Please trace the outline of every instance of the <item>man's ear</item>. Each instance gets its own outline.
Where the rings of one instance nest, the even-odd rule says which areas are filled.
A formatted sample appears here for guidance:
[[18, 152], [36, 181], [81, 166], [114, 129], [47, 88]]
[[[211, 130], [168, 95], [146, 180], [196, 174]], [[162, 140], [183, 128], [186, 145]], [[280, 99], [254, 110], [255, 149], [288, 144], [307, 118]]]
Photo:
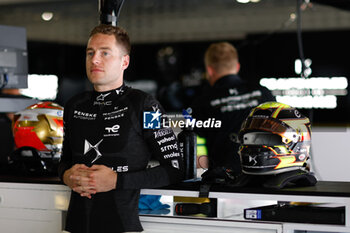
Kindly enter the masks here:
[[239, 62], [237, 62], [236, 67], [236, 74], [239, 73], [240, 69], [241, 66]]
[[128, 55], [124, 55], [123, 58], [122, 68], [125, 70], [129, 66], [130, 60], [130, 56]]
[[210, 66], [208, 66], [206, 67], [207, 73], [207, 79], [210, 85], [213, 85], [215, 82], [217, 78], [217, 76], [216, 72], [214, 68]]
[[212, 77], [215, 71], [214, 70], [211, 66], [206, 66], [207, 73], [209, 78]]

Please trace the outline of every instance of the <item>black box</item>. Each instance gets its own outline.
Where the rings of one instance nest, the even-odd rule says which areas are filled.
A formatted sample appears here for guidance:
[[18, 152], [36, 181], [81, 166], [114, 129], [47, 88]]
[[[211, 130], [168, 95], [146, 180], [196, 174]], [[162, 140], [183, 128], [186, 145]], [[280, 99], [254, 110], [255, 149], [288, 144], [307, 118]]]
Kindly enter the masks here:
[[330, 207], [319, 205], [306, 205], [276, 204], [278, 205], [273, 205], [258, 207], [254, 208], [244, 209], [244, 218], [250, 220], [273, 221], [286, 222], [303, 223], [326, 224], [330, 224], [345, 225], [345, 207], [343, 206]]

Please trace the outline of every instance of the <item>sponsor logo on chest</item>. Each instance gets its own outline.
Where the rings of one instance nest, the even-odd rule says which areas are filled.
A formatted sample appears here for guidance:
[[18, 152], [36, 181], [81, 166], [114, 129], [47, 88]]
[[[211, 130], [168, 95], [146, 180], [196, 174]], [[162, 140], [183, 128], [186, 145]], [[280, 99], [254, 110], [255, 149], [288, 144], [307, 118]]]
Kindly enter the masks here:
[[92, 144], [88, 141], [85, 138], [84, 147], [84, 155], [86, 155], [89, 151], [94, 150], [96, 154], [95, 158], [92, 160], [91, 164], [92, 164], [102, 156], [101, 151], [100, 153], [99, 147], [100, 143], [104, 140], [102, 138], [98, 143], [94, 144]]
[[117, 109], [111, 112], [109, 112], [103, 113], [103, 119], [106, 120], [111, 120], [123, 117], [125, 116], [128, 109], [128, 107], [124, 107], [120, 109], [118, 109], [118, 107], [114, 107], [116, 108], [117, 108]]
[[116, 124], [110, 127], [106, 126], [108, 127], [105, 127], [105, 132], [103, 136], [106, 137], [110, 137], [117, 136], [121, 135], [119, 133], [120, 125]]
[[112, 170], [116, 172], [126, 172], [130, 169], [129, 168], [128, 166], [119, 166], [115, 167], [112, 167]]
[[107, 93], [105, 94], [100, 94], [100, 95], [96, 97], [96, 99], [93, 103], [93, 105], [97, 105], [101, 106], [99, 105], [107, 106], [112, 105], [112, 101], [105, 101], [105, 98], [112, 93]]
[[74, 110], [73, 117], [73, 118], [85, 120], [95, 120], [97, 116], [97, 114], [96, 113], [92, 113], [84, 112], [78, 110]]

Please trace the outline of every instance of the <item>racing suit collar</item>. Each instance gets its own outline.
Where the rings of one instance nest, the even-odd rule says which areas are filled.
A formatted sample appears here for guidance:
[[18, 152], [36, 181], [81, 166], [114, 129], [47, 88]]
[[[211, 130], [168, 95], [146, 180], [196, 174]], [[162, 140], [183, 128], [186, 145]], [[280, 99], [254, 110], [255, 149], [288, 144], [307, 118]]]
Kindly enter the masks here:
[[242, 83], [243, 82], [241, 78], [237, 75], [233, 74], [229, 74], [222, 77], [215, 82], [213, 87], [226, 87], [230, 85], [237, 85]]
[[118, 87], [118, 88], [103, 92], [99, 92], [94, 90], [93, 93], [93, 98], [97, 101], [105, 101], [109, 99], [113, 99], [114, 97], [123, 95], [127, 87], [126, 87], [124, 83], [123, 82], [122, 86]]

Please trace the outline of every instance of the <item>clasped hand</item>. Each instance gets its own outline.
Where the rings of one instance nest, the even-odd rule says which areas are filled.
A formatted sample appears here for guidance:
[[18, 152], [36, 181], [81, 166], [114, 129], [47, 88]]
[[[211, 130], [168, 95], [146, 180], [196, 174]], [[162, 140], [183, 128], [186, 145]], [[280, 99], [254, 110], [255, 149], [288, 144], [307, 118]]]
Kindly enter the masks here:
[[91, 198], [93, 194], [100, 192], [106, 192], [116, 188], [117, 178], [117, 173], [110, 168], [106, 166], [102, 165], [93, 165], [92, 167], [88, 167], [83, 164], [76, 164], [65, 172], [63, 178], [64, 183], [68, 186], [74, 191], [78, 193], [83, 197]]

